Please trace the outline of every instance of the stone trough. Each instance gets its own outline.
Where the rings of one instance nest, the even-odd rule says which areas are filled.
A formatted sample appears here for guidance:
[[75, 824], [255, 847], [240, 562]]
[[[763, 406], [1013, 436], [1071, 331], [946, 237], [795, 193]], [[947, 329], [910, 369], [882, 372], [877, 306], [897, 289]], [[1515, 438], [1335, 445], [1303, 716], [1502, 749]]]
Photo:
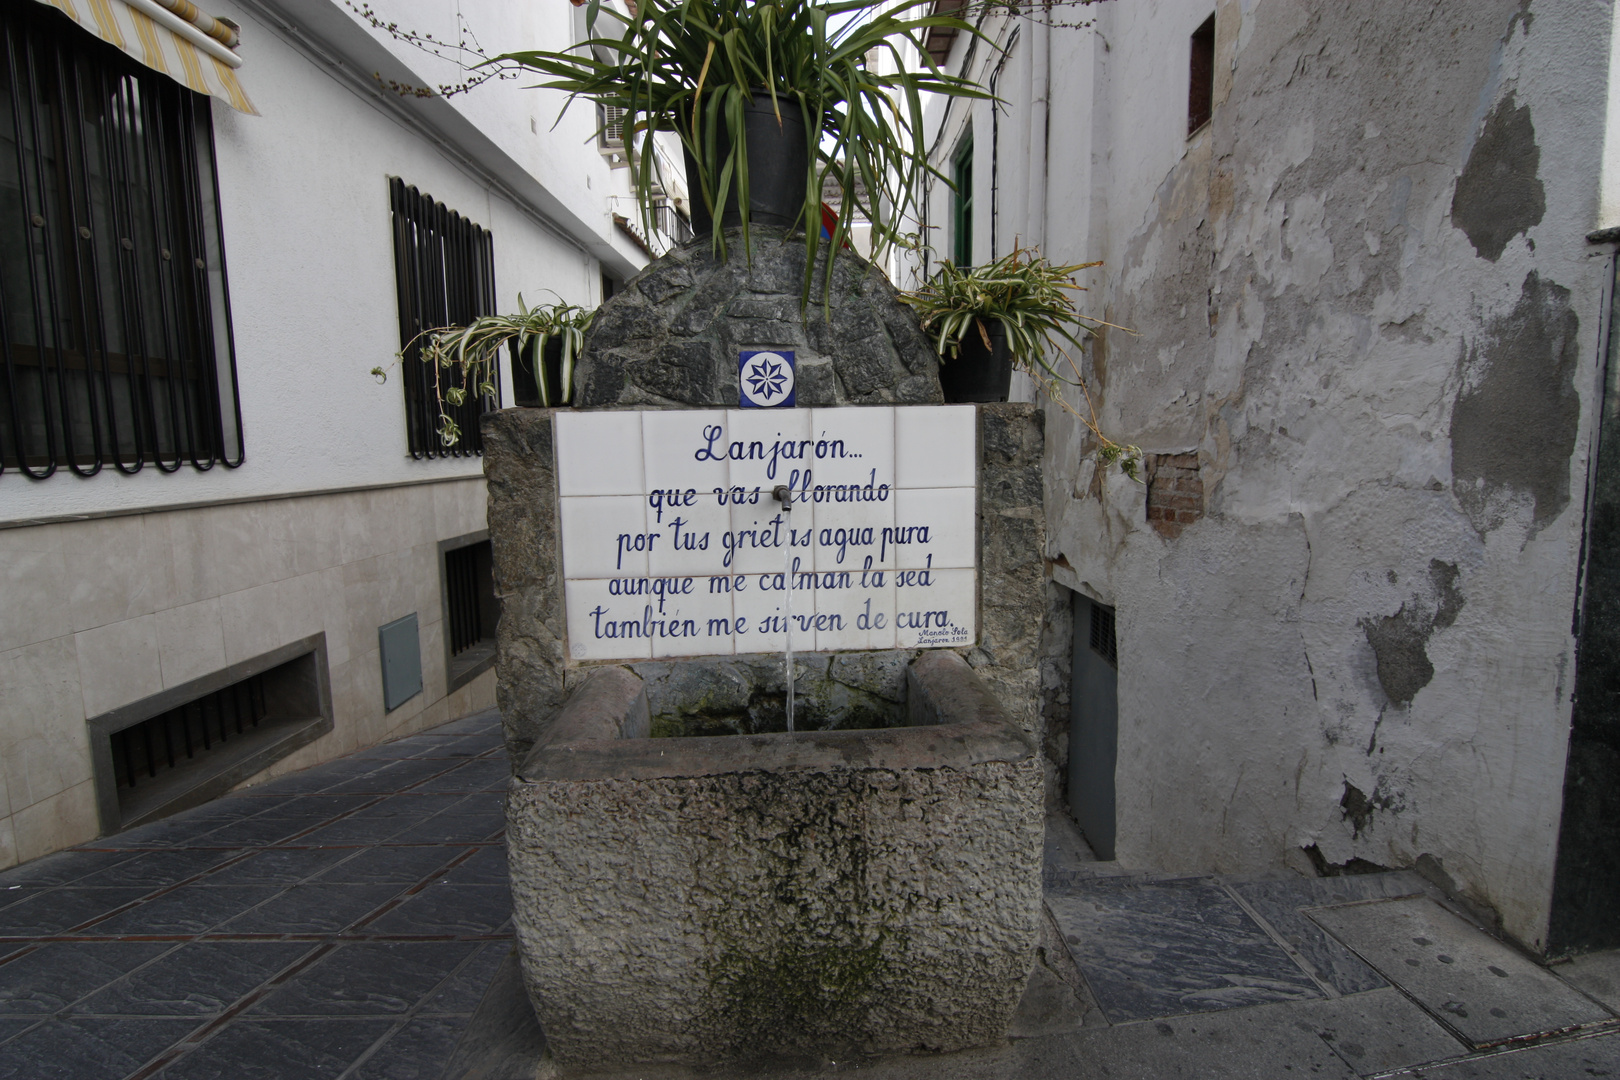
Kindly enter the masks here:
[[[584, 410], [506, 410], [484, 418], [483, 435], [496, 586], [503, 602], [497, 648], [498, 694], [513, 768], [507, 845], [525, 982], [557, 1062], [592, 1069], [655, 1061], [691, 1065], [781, 1055], [952, 1051], [1002, 1040], [1034, 960], [1039, 929], [1044, 759], [1038, 746], [1038, 653], [1045, 599], [1041, 410], [1019, 403], [941, 408], [936, 365], [911, 315], [882, 276], [851, 256], [841, 260], [826, 307], [798, 308], [803, 260], [796, 244], [764, 239], [751, 264], [715, 262], [699, 244], [662, 258], [604, 306], [588, 339], [577, 376]], [[761, 352], [798, 370], [796, 406], [739, 410], [740, 376]], [[766, 446], [798, 446], [798, 510], [769, 502], [775, 477], [747, 448], [756, 437]], [[784, 637], [772, 628], [792, 624], [804, 631], [795, 644], [796, 732], [786, 732]], [[902, 552], [844, 543], [870, 525], [898, 536], [920, 523], [926, 539]]]
[[754, 1054], [948, 1051], [1000, 1041], [1027, 979], [1039, 928], [1042, 797], [1038, 750], [964, 661], [952, 652], [927, 652], [908, 665], [905, 727], [705, 738], [652, 738], [646, 683], [626, 667], [598, 668], [582, 681], [519, 771], [510, 796], [509, 852], [517, 927], [529, 987], [549, 1044], [559, 1062], [588, 1065], [665, 1060], [693, 1063]]

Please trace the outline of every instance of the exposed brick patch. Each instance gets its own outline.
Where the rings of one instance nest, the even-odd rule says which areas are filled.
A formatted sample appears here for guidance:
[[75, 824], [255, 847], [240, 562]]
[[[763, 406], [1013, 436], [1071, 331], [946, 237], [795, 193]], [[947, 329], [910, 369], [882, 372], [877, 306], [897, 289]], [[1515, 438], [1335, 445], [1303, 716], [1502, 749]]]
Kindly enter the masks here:
[[1149, 522], [1160, 535], [1170, 538], [1177, 537], [1183, 528], [1204, 515], [1204, 491], [1197, 453], [1147, 455], [1147, 484], [1146, 515]]

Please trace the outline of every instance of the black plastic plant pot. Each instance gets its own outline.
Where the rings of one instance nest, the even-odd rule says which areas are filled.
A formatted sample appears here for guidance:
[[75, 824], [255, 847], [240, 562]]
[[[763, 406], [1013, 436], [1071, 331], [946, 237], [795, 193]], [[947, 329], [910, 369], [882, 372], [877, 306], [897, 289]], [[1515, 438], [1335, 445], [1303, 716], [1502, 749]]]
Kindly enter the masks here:
[[[519, 354], [513, 341], [513, 388], [515, 405], [522, 407], [542, 407], [543, 403], [536, 377], [534, 354], [539, 340], [531, 337]], [[549, 337], [546, 342], [542, 367], [551, 406], [555, 407], [568, 404], [562, 398], [562, 365], [563, 343], [560, 337]]]
[[[784, 95], [777, 98], [782, 113], [779, 123], [769, 95], [756, 95], [744, 111], [749, 181], [750, 223], [788, 228], [800, 221], [806, 196], [808, 156], [804, 124], [798, 101]], [[685, 160], [693, 227], [698, 237], [706, 237], [712, 230], [712, 219], [703, 202], [696, 163], [688, 151]], [[721, 218], [723, 227], [740, 226], [741, 220], [734, 179]], [[731, 148], [730, 132], [722, 129], [717, 135], [718, 163], [723, 163]], [[714, 180], [718, 182], [718, 164]]]
[[961, 340], [956, 358], [941, 357], [939, 373], [945, 401], [951, 403], [1004, 402], [1009, 398], [1012, 367], [1011, 357], [1002, 323], [997, 320], [983, 323], [991, 343], [990, 349], [986, 348], [976, 325], [968, 329]]

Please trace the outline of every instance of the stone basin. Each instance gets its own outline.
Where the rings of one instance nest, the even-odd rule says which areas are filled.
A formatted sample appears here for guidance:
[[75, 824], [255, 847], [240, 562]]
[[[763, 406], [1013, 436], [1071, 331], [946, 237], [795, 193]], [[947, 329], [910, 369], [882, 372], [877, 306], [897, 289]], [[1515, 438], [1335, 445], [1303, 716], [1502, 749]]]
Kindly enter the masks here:
[[[1041, 905], [1042, 769], [1038, 748], [966, 662], [954, 652], [930, 651], [906, 662], [892, 727], [655, 739], [648, 680], [627, 666], [600, 666], [581, 679], [518, 770], [510, 790], [508, 847], [517, 931], [527, 988], [558, 1063], [586, 1067], [658, 1062], [704, 1065], [721, 1060], [816, 1053], [947, 1052], [1001, 1041], [1034, 961]], [[667, 685], [680, 683], [665, 664], [650, 672], [664, 731], [680, 731]]]

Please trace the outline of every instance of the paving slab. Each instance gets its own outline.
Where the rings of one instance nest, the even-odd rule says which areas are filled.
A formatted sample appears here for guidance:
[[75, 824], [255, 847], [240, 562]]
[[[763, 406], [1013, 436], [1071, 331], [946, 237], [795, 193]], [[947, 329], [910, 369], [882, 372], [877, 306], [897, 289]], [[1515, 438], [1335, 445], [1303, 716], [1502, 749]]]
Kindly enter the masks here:
[[90, 923], [155, 891], [151, 886], [82, 888], [73, 885], [40, 893], [25, 900], [0, 909], [0, 937], [41, 937], [61, 933], [75, 927]]
[[0, 1014], [15, 1015], [21, 1014], [40, 1015], [59, 1012], [85, 996], [170, 950], [174, 946], [163, 942], [59, 942], [47, 943], [0, 965]]
[[1418, 1080], [1572, 1080], [1583, 1077], [1620, 1076], [1620, 1033], [1534, 1046], [1411, 1071], [1403, 1075]]
[[1410, 872], [1317, 878], [1293, 877], [1227, 881], [1228, 888], [1235, 893], [1310, 965], [1319, 978], [1340, 994], [1355, 994], [1388, 985], [1382, 977], [1303, 913], [1301, 909], [1356, 901], [1407, 896], [1425, 892], [1423, 880]]
[[1610, 1013], [1545, 970], [1425, 896], [1312, 909], [1310, 917], [1476, 1048], [1518, 1037], [1570, 1029], [1611, 1019]]
[[370, 1051], [395, 1029], [395, 1020], [373, 1017], [343, 1017], [339, 1018], [243, 1019], [222, 1028], [156, 1075], [163, 1080], [279, 1080], [338, 1077], [353, 1062]]
[[218, 886], [191, 883], [149, 899], [85, 929], [98, 935], [174, 935], [201, 934], [283, 892], [279, 885], [234, 885]]
[[1340, 998], [1289, 1005], [1279, 1020], [1316, 1033], [1350, 1068], [1363, 1077], [1453, 1058], [1469, 1049], [1396, 989], [1387, 987]]
[[199, 1026], [197, 1020], [100, 1018], [87, 1017], [47, 1021], [8, 1042], [0, 1056], [0, 1079], [14, 1080], [121, 1080]]
[[387, 1015], [404, 1013], [414, 1008], [470, 957], [477, 945], [464, 942], [367, 942], [339, 946], [298, 972], [252, 1006], [250, 1014], [277, 1016]]
[[1205, 878], [1153, 881], [1099, 878], [1048, 891], [1046, 901], [1080, 970], [1110, 1022], [1119, 1022], [1233, 1008], [1283, 1000], [1303, 1000], [1323, 996], [1315, 983], [1214, 880]]
[[72, 1010], [73, 1014], [201, 1016], [220, 1013], [250, 991], [304, 957], [314, 946], [307, 943], [243, 942], [193, 942], [174, 949], [77, 1003]]
[[1620, 1013], [1620, 950], [1611, 950], [1577, 957], [1552, 969], [1563, 979], [1600, 1001], [1612, 1011]]

